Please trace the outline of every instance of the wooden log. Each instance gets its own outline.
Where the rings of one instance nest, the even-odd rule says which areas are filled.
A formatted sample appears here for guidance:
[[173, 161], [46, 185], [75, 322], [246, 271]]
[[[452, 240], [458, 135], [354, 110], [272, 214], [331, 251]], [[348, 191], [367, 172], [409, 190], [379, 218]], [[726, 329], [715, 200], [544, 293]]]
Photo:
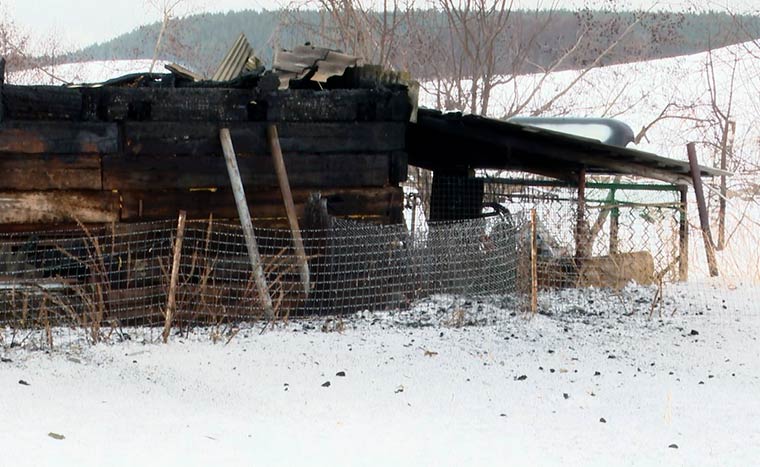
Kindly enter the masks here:
[[698, 164], [695, 146], [694, 142], [687, 145], [687, 153], [689, 160], [694, 190], [697, 203], [700, 222], [708, 265], [709, 272], [711, 277], [717, 277], [719, 273], [715, 256], [714, 243], [712, 238], [708, 213], [703, 190], [701, 174]]
[[79, 189], [88, 190], [102, 190], [102, 178], [100, 157], [96, 155], [38, 155], [10, 154], [0, 156], [0, 190], [75, 190]]
[[83, 111], [83, 101], [80, 90], [57, 86], [33, 86], [5, 85], [2, 90], [2, 97], [5, 108], [5, 118], [17, 120], [81, 120]]
[[[190, 219], [205, 219], [211, 214], [217, 219], [234, 219], [238, 216], [233, 194], [230, 189], [223, 189], [196, 191], [177, 190], [167, 191], [126, 191], [120, 192], [122, 199], [122, 221], [155, 220], [169, 218], [176, 215], [179, 210], [186, 210]], [[340, 217], [364, 217], [390, 220], [393, 210], [402, 208], [403, 191], [398, 187], [382, 187], [380, 188], [356, 188], [319, 190], [325, 200], [326, 198], [329, 214]], [[286, 214], [280, 192], [274, 189], [267, 191], [250, 191], [246, 193], [253, 219], [286, 219]], [[304, 217], [305, 206], [311, 189], [297, 189], [292, 191], [296, 214], [300, 222]]]
[[[103, 159], [103, 188], [109, 190], [139, 190], [186, 189], [204, 187], [227, 187], [228, 183], [224, 158], [212, 156], [151, 156], [129, 157], [117, 155], [105, 155]], [[290, 182], [293, 187], [328, 188], [355, 186], [383, 186], [389, 184], [389, 169], [391, 165], [391, 155], [387, 153], [377, 154], [286, 154], [284, 163], [291, 168], [289, 172]], [[272, 158], [264, 156], [238, 157], [238, 164], [243, 182], [249, 191], [277, 188], [278, 183]]]
[[175, 240], [173, 248], [173, 256], [170, 280], [165, 315], [165, 321], [164, 328], [162, 333], [163, 343], [167, 343], [171, 328], [176, 304], [176, 293], [179, 276], [181, 253], [184, 234], [186, 215], [185, 211], [180, 211], [178, 221]]
[[266, 106], [267, 111], [266, 116], [268, 121], [286, 122], [385, 121], [408, 122], [411, 114], [411, 107], [406, 90], [372, 89], [337, 89], [328, 91], [291, 89], [262, 95], [258, 102]]
[[102, 87], [85, 90], [85, 112], [89, 117], [105, 121], [153, 121], [157, 122], [170, 121], [192, 121], [209, 122], [248, 121], [251, 104], [255, 101], [257, 94], [255, 90], [247, 89], [212, 88], [138, 88]]
[[86, 191], [65, 191], [9, 192], [0, 192], [0, 224], [68, 223], [110, 223], [119, 221], [119, 194], [110, 192]]
[[[280, 144], [285, 154], [300, 153], [314, 154], [333, 153], [389, 152], [405, 149], [405, 124], [400, 122], [300, 123], [285, 122], [279, 125]], [[218, 140], [218, 125], [214, 123], [186, 122], [126, 122], [124, 126], [125, 152], [132, 155], [190, 155], [199, 156], [222, 155], [222, 149]], [[236, 143], [237, 153], [240, 157], [251, 155], [270, 155], [266, 136], [266, 122], [252, 122], [248, 123], [230, 124], [229, 130]]]
[[276, 125], [270, 125], [268, 128], [268, 135], [273, 161], [290, 227], [293, 243], [294, 250], [299, 261], [299, 269], [304, 293], [308, 296], [310, 288], [310, 279], [309, 268], [297, 216], [287, 172], [279, 142]]
[[246, 242], [259, 298], [265, 314], [270, 321], [274, 319], [274, 311], [272, 301], [269, 293], [260, 258], [245, 194], [232, 143], [230, 132], [226, 127], [220, 130], [220, 139], [223, 148], [229, 174], [230, 180]]
[[118, 151], [118, 132], [116, 124], [84, 122], [11, 121], [6, 119], [0, 126], [0, 153], [23, 154], [96, 154], [113, 153]]

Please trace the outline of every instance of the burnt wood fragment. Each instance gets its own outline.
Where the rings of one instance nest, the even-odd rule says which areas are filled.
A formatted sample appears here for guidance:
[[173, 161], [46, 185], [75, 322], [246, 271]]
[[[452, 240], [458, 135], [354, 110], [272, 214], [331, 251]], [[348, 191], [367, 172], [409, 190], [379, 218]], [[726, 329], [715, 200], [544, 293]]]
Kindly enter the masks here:
[[30, 121], [6, 120], [0, 126], [0, 153], [29, 154], [94, 154], [113, 153], [118, 151], [118, 133], [116, 124], [86, 122], [44, 121]]
[[4, 85], [2, 91], [2, 98], [4, 105], [4, 114], [6, 119], [25, 120], [80, 120], [82, 116], [83, 104], [82, 95], [79, 90], [58, 86], [32, 86]]

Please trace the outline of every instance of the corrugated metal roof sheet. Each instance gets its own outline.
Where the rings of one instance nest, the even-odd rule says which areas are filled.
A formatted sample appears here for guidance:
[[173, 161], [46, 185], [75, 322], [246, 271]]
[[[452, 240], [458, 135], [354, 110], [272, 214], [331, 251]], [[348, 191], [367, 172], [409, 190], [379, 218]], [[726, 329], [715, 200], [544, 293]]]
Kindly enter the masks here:
[[260, 63], [253, 53], [253, 49], [242, 32], [227, 53], [210, 80], [215, 81], [229, 81], [238, 77], [245, 71], [252, 70], [256, 68]]
[[282, 50], [275, 53], [273, 68], [280, 78], [280, 89], [288, 88], [291, 79], [302, 79], [309, 77], [316, 82], [325, 82], [332, 76], [341, 76], [348, 68], [362, 65], [362, 58], [343, 53], [339, 51], [307, 45], [295, 47], [292, 51]]

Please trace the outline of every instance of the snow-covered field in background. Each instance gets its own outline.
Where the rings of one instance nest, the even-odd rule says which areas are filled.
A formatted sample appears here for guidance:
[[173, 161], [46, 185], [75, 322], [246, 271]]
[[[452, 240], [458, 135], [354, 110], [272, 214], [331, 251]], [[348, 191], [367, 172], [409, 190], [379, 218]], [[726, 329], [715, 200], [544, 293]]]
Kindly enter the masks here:
[[669, 290], [662, 318], [648, 319], [653, 289], [630, 287], [623, 292], [627, 307], [612, 293], [563, 291], [555, 298], [568, 306], [562, 313], [526, 317], [507, 299], [470, 300], [454, 297], [435, 297], [418, 304], [413, 313], [363, 313], [341, 321], [297, 321], [260, 335], [259, 328], [242, 327], [234, 337], [225, 335], [214, 345], [208, 329], [172, 337], [170, 345], [151, 343], [146, 330], [126, 330], [131, 339], [92, 346], [81, 341], [73, 331], [63, 331], [52, 351], [34, 350], [40, 336], [27, 337], [22, 347], [13, 347], [7, 330], [0, 353], [0, 440], [2, 464], [16, 466], [63, 465], [467, 465], [753, 465], [760, 455], [760, 345], [760, 312], [750, 307], [759, 297], [757, 289], [727, 291], [692, 285]]

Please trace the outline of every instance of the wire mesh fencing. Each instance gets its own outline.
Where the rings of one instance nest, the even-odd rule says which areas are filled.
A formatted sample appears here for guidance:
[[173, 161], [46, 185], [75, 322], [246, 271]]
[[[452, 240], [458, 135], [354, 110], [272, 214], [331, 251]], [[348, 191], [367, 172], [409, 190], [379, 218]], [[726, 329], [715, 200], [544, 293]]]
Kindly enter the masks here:
[[[90, 330], [95, 341], [104, 328], [138, 325], [164, 325], [167, 318], [167, 305], [170, 294], [176, 306], [171, 325], [176, 326], [258, 320], [265, 316], [241, 226], [209, 220], [187, 222], [182, 232], [183, 240], [179, 251], [176, 287], [172, 288], [173, 249], [178, 227], [171, 222], [128, 224], [29, 234], [5, 234], [0, 237], [0, 324], [16, 328], [44, 328], [64, 324]], [[278, 229], [256, 229], [255, 233], [267, 288], [278, 320], [294, 317], [406, 308], [415, 301], [433, 294], [518, 294], [518, 241], [525, 222], [521, 218], [500, 216], [456, 222], [432, 223], [424, 229], [409, 230], [403, 225], [376, 225], [334, 218], [326, 228], [302, 231], [312, 284], [307, 294], [299, 270], [299, 257], [293, 252], [291, 231]]]

